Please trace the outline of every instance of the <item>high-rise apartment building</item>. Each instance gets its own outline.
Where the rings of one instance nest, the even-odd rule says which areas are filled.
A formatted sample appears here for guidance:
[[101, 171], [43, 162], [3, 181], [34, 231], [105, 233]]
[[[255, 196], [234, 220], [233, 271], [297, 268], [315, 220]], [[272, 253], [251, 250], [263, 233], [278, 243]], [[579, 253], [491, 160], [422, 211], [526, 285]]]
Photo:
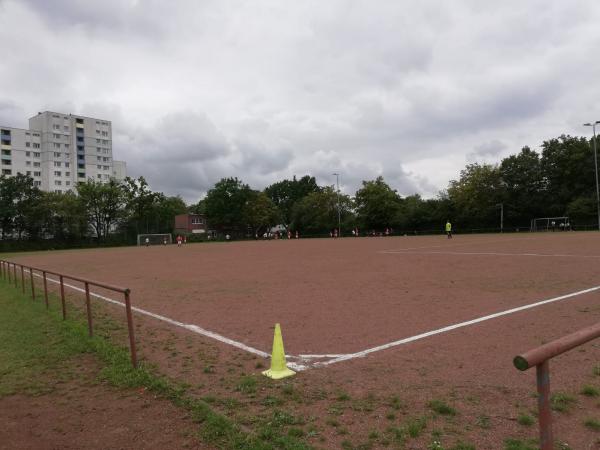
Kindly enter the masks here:
[[32, 177], [36, 186], [45, 191], [65, 192], [76, 187], [77, 183], [90, 179], [105, 182], [113, 178], [121, 181], [126, 175], [126, 162], [113, 160], [112, 147], [112, 126], [110, 121], [69, 114], [46, 111], [29, 118], [29, 129], [23, 129], [0, 126], [0, 172], [5, 175], [25, 174]]

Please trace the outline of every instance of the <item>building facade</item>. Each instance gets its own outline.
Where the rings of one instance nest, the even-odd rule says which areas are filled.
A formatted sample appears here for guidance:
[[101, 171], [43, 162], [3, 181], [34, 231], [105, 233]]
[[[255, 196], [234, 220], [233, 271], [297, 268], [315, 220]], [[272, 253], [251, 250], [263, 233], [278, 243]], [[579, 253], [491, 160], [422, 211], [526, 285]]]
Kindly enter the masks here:
[[176, 215], [175, 218], [174, 231], [178, 234], [188, 234], [207, 233], [207, 224], [205, 216], [200, 214], [182, 214], [180, 215]]
[[69, 114], [45, 111], [29, 119], [29, 129], [14, 128], [0, 125], [0, 170], [3, 175], [13, 176], [19, 173], [31, 176], [36, 186], [45, 191], [64, 192], [75, 188], [77, 183], [91, 179], [105, 183], [112, 178], [122, 181], [126, 176], [126, 162], [113, 160], [112, 141], [112, 125], [110, 121]]

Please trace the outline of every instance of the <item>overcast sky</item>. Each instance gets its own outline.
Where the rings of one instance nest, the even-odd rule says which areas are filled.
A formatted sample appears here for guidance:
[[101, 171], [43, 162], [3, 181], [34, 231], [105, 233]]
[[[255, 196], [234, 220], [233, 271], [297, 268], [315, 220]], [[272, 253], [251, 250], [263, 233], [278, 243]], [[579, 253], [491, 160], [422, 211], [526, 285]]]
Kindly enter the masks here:
[[340, 172], [343, 191], [352, 194], [363, 181], [381, 175], [402, 195], [417, 193], [432, 198], [469, 162], [495, 162], [527, 145], [537, 149], [543, 140], [563, 134], [587, 135], [581, 123], [600, 119], [600, 2], [596, 0], [469, 1], [211, 0], [0, 0], [0, 124], [26, 128], [28, 118], [45, 109], [112, 120], [114, 158], [126, 160], [130, 177], [144, 175], [154, 189], [195, 202], [221, 177], [236, 176], [257, 189], [293, 175], [314, 174], [320, 184], [334, 184], [333, 172]]

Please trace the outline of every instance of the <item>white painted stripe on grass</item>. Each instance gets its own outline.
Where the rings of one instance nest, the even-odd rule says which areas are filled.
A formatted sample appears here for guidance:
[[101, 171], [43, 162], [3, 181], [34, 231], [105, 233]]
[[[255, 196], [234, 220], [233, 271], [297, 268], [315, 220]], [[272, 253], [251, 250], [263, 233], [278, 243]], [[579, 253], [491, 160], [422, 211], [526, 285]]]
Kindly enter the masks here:
[[328, 361], [315, 363], [315, 367], [327, 366], [332, 364], [357, 358], [363, 357], [369, 354], [412, 342], [433, 336], [493, 319], [551, 303], [560, 301], [578, 296], [599, 290], [600, 286], [596, 286], [591, 288], [586, 289], [522, 306], [463, 322], [451, 325], [385, 344], [354, 353], [341, 356]]
[[552, 254], [530, 253], [515, 253], [493, 252], [466, 252], [444, 251], [422, 251], [424, 252], [394, 250], [380, 251], [380, 253], [389, 254], [435, 254], [458, 255], [485, 256], [516, 256], [539, 257], [559, 257], [582, 258], [600, 258], [600, 255], [585, 255], [563, 254]]
[[[216, 340], [253, 354], [270, 359], [270, 354], [261, 350], [252, 347], [245, 344], [231, 339], [193, 324], [186, 324], [164, 316], [136, 307], [132, 306], [132, 310], [136, 312], [156, 319], [187, 330]], [[125, 303], [90, 291], [90, 295], [107, 302], [123, 307], [125, 307]], [[81, 292], [85, 293], [84, 289], [67, 283], [63, 283], [65, 287]], [[294, 366], [293, 369], [298, 370], [303, 370], [305, 366], [288, 362], [288, 366]], [[47, 276], [47, 280], [56, 284], [60, 284], [60, 281]], [[34, 273], [34, 276], [42, 278], [42, 275]]]

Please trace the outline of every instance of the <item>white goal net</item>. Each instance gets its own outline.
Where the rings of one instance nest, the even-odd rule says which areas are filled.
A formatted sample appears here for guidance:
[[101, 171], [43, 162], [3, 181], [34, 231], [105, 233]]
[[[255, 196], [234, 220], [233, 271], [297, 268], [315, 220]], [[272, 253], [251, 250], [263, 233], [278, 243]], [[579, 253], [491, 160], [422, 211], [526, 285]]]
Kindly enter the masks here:
[[532, 219], [531, 224], [531, 231], [565, 231], [570, 230], [571, 226], [569, 218], [570, 217], [564, 216], [560, 217], [538, 218]]
[[152, 245], [159, 245], [172, 244], [172, 235], [168, 233], [166, 234], [139, 234], [137, 237], [137, 246]]

